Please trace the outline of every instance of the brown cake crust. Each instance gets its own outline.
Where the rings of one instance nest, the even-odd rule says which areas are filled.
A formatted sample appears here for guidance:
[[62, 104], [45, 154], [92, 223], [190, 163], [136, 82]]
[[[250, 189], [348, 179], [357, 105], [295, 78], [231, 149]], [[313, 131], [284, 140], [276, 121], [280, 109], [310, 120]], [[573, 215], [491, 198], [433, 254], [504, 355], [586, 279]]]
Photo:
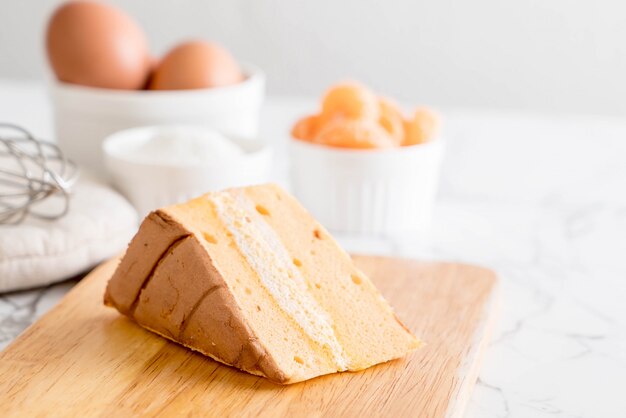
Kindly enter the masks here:
[[159, 210], [150, 214], [141, 225], [127, 252], [107, 286], [104, 301], [144, 327], [164, 337], [208, 356], [225, 364], [234, 366], [253, 374], [264, 376], [274, 382], [284, 384], [290, 379], [277, 365], [247, 324], [224, 279], [214, 266], [213, 262], [198, 240], [180, 224], [163, 211]]

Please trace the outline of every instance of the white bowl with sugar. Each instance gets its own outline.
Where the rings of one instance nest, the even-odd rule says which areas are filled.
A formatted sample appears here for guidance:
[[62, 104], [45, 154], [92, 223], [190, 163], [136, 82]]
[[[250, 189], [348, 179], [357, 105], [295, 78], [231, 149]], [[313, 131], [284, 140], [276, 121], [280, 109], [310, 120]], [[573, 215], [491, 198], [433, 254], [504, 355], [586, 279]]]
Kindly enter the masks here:
[[127, 129], [108, 136], [102, 143], [105, 165], [114, 186], [125, 195], [142, 216], [157, 208], [185, 201], [210, 191], [263, 183], [269, 181], [272, 157], [271, 149], [260, 141], [224, 135], [213, 129], [201, 126], [165, 125]]

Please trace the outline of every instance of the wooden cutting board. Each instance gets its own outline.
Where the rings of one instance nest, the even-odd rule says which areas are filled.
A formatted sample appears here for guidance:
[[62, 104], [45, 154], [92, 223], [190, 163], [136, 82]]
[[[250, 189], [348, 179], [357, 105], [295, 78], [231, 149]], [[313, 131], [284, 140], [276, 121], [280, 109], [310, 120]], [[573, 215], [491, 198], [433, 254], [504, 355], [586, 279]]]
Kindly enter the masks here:
[[288, 386], [281, 386], [220, 364], [144, 330], [101, 303], [105, 285], [117, 264], [117, 260], [108, 261], [88, 275], [53, 309], [29, 328], [0, 354], [0, 405], [2, 416], [122, 417], [127, 416], [325, 416], [446, 417], [462, 415], [476, 380], [481, 360], [493, 323], [497, 305], [496, 280], [493, 273], [480, 267], [448, 263], [427, 263], [389, 258], [355, 256], [359, 267], [369, 275], [403, 320], [428, 345], [403, 359], [376, 366], [362, 372], [335, 374]]

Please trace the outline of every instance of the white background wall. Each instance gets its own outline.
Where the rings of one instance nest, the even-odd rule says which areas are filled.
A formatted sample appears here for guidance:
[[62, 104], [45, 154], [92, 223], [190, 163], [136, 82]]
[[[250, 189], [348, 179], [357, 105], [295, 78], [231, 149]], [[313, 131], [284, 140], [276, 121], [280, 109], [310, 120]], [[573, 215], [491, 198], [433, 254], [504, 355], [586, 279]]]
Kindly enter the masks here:
[[[578, 1], [574, 0], [483, 0], [463, 1], [441, 0], [392, 0], [388, 1], [356, 0], [277, 1], [267, 0], [189, 0], [167, 1], [143, 0], [110, 0], [138, 20], [147, 32], [154, 52], [159, 54], [178, 41], [191, 37], [202, 37], [219, 41], [230, 48], [239, 59], [256, 63], [268, 72], [270, 94], [290, 95], [319, 94], [324, 87], [338, 79], [355, 78], [370, 84], [379, 91], [406, 101], [444, 106], [507, 108], [541, 111], [626, 115], [626, 2], [619, 0]], [[58, 0], [2, 0], [0, 7], [0, 77], [41, 78], [47, 72], [42, 46], [45, 21]]]

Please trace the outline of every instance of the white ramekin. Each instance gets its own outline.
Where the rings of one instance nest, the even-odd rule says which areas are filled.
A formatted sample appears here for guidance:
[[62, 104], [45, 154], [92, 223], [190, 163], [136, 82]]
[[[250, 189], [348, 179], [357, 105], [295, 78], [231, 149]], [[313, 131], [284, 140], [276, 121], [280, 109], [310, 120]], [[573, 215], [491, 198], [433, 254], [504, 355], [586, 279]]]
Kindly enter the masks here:
[[214, 128], [222, 132], [244, 138], [253, 138], [257, 137], [260, 111], [264, 96], [265, 86], [265, 76], [261, 70], [252, 66], [243, 66], [248, 78], [236, 85], [206, 89], [166, 91], [131, 91], [93, 88], [64, 83], [54, 82], [51, 87], [51, 96], [54, 113], [54, 121], [57, 141], [66, 154], [76, 162], [99, 172], [104, 171], [101, 153], [101, 143], [105, 137], [117, 131], [138, 126], [169, 124], [179, 124], [202, 125]]
[[388, 237], [399, 237], [428, 231], [436, 193], [444, 145], [440, 138], [424, 144], [380, 150], [358, 150], [335, 148], [294, 140], [290, 141], [292, 189], [302, 203], [323, 225], [335, 232], [349, 234]]
[[210, 191], [269, 182], [272, 162], [272, 152], [270, 147], [262, 142], [231, 136], [227, 136], [246, 151], [241, 155], [224, 159], [215, 164], [164, 164], [141, 162], [134, 160], [126, 151], [135, 144], [172, 128], [179, 132], [186, 130], [197, 132], [208, 128], [200, 126], [151, 126], [128, 129], [112, 134], [104, 140], [102, 146], [106, 168], [113, 184], [133, 205], [142, 217], [157, 208], [186, 201]]

